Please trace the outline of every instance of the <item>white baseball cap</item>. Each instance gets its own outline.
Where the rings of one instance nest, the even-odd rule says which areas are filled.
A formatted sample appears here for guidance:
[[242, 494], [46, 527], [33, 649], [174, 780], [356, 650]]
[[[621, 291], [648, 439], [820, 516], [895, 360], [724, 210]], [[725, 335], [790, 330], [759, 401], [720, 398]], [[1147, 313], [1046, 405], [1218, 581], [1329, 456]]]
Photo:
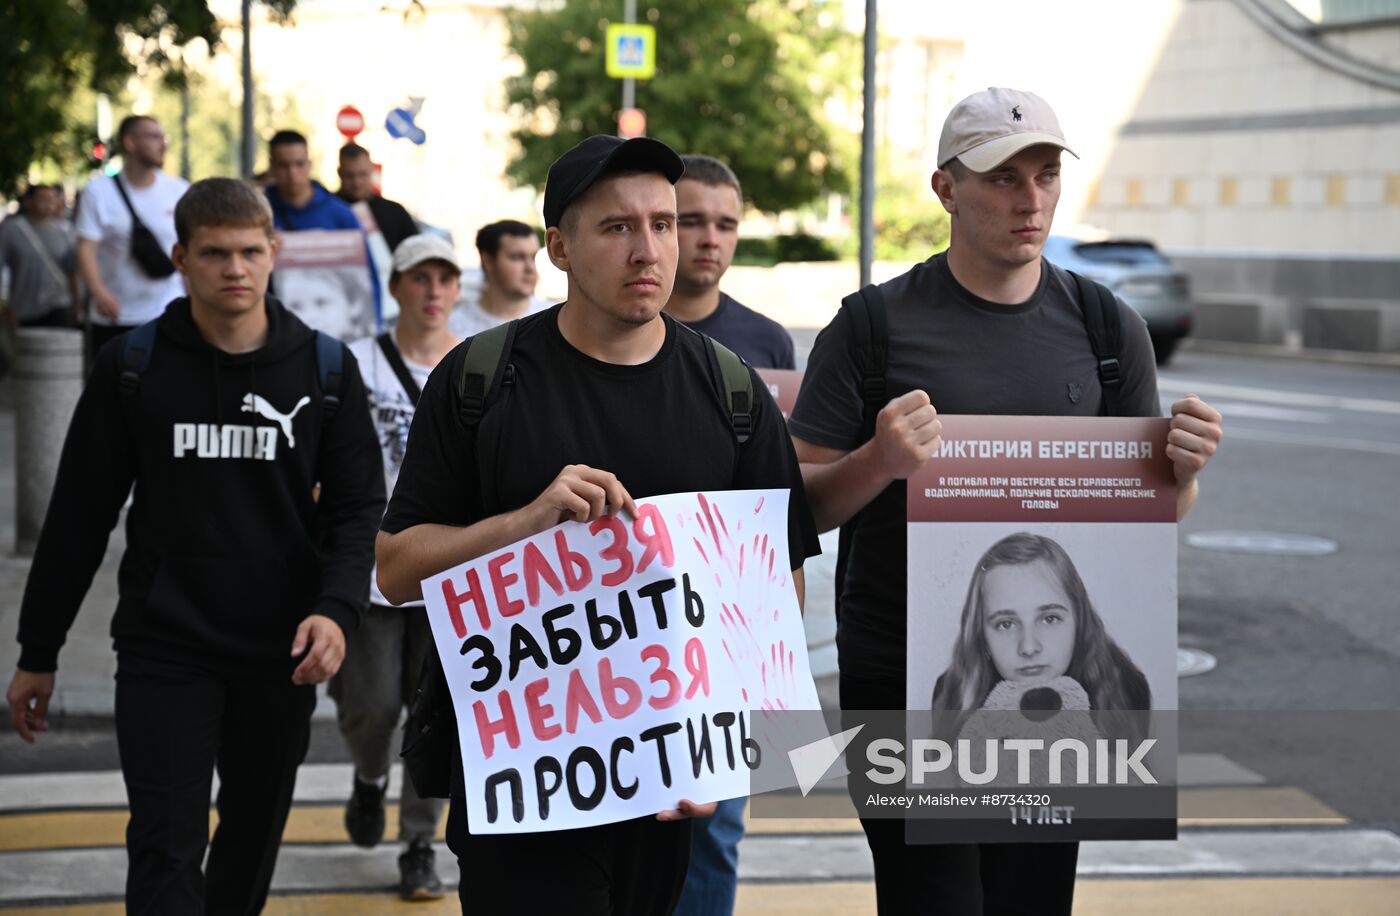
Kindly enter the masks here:
[[392, 268], [395, 272], [403, 273], [429, 260], [437, 260], [445, 262], [460, 274], [461, 268], [452, 245], [440, 236], [425, 233], [411, 236], [403, 240], [394, 250], [392, 260]]
[[1044, 144], [1055, 146], [1079, 158], [1067, 145], [1055, 114], [1047, 102], [1033, 93], [994, 87], [971, 95], [956, 104], [944, 122], [938, 149], [938, 166], [942, 168], [955, 157], [973, 172], [986, 172], [998, 166], [1028, 147]]

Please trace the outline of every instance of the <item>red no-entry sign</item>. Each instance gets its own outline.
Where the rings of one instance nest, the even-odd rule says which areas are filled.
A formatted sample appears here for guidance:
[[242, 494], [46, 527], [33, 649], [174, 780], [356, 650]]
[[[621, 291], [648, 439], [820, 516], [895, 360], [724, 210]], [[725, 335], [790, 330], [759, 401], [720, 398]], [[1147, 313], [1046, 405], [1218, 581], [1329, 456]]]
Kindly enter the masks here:
[[356, 135], [364, 130], [365, 122], [363, 115], [358, 109], [351, 105], [347, 105], [337, 112], [336, 125], [337, 129], [349, 140], [353, 140]]

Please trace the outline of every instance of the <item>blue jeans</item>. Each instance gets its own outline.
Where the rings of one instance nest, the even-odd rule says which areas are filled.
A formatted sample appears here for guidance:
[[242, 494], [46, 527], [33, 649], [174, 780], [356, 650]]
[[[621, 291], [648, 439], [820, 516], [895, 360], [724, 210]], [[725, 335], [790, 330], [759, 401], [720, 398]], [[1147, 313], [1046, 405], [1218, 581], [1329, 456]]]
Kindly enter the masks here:
[[698, 818], [693, 821], [690, 865], [679, 903], [672, 916], [729, 916], [733, 912], [737, 889], [738, 845], [744, 834], [744, 809], [748, 798], [740, 797], [719, 802], [715, 814], [708, 818]]

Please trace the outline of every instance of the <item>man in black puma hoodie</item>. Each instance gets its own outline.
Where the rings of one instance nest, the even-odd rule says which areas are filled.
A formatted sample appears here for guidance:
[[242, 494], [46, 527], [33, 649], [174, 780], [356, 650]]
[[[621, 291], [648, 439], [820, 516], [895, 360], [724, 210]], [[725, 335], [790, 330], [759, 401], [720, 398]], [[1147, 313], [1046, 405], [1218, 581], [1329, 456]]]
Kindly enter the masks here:
[[[190, 295], [168, 304], [144, 362], [122, 337], [103, 348], [74, 414], [20, 613], [20, 661], [8, 694], [14, 728], [27, 742], [44, 730], [59, 650], [104, 554], [110, 532], [134, 483], [112, 632], [118, 659], [115, 711], [119, 748], [129, 801], [127, 907], [138, 913], [257, 913], [265, 901], [300, 762], [306, 753], [316, 684], [335, 674], [367, 596], [375, 532], [385, 500], [380, 454], [355, 360], [341, 344], [339, 378], [327, 377], [316, 334], [265, 293], [276, 250], [269, 205], [255, 189], [233, 179], [210, 179], [193, 185], [175, 208], [178, 241], [172, 255]], [[203, 877], [212, 773], [219, 772], [218, 824]]]

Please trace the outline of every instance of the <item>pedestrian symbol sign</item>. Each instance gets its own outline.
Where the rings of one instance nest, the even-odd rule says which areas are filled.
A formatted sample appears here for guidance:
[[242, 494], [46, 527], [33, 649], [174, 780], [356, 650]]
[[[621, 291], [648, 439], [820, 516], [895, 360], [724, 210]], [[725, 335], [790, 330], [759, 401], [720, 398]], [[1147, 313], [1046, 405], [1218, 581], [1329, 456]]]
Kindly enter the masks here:
[[615, 23], [608, 26], [606, 37], [606, 73], [610, 78], [652, 79], [655, 72], [655, 27], [648, 24], [625, 24]]

